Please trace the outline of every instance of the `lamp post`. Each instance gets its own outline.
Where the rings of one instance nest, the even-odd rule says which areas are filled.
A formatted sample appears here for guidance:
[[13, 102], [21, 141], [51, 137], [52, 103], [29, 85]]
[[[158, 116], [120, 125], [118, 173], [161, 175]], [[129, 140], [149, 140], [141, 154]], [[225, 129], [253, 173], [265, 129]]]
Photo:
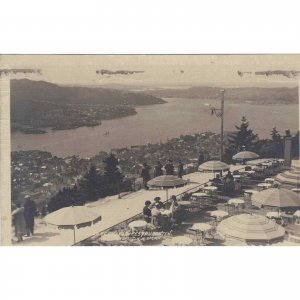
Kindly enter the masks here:
[[223, 155], [223, 149], [224, 131], [224, 96], [225, 90], [223, 89], [220, 91], [221, 95], [221, 106], [220, 108], [216, 108], [211, 106], [211, 115], [214, 115], [221, 119], [221, 126], [220, 131], [221, 129], [220, 138], [220, 156], [220, 161], [222, 161]]

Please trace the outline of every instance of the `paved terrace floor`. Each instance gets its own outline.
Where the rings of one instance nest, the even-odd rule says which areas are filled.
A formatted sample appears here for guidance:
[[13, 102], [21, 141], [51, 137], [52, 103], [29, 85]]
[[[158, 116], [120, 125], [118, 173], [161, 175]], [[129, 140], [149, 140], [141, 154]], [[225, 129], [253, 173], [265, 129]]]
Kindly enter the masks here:
[[[142, 209], [146, 200], [153, 200], [155, 196], [160, 196], [163, 201], [166, 200], [166, 190], [146, 190], [142, 189], [142, 190], [128, 194], [119, 199], [117, 195], [95, 201], [86, 205], [102, 216], [102, 220], [97, 224], [91, 227], [82, 228], [76, 230], [76, 243], [98, 233], [110, 227], [128, 219], [142, 212]], [[21, 243], [13, 243], [14, 245], [43, 246], [69, 246], [74, 244], [73, 230], [59, 230], [56, 228], [45, 224], [42, 219], [36, 219], [35, 233], [34, 237], [26, 238]], [[178, 195], [207, 182], [214, 177], [212, 173], [206, 173], [196, 172], [185, 175], [184, 179], [190, 180], [190, 183], [183, 187], [179, 188], [169, 189], [169, 197], [172, 195]], [[232, 171], [243, 168], [241, 165], [231, 165], [230, 170]]]

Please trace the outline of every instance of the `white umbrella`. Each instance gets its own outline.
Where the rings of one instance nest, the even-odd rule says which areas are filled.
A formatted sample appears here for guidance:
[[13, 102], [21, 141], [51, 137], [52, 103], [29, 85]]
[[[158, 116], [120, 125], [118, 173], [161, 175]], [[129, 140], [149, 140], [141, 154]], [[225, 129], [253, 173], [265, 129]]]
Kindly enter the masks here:
[[176, 176], [170, 175], [163, 175], [154, 178], [147, 182], [147, 184], [149, 187], [153, 187], [166, 188], [166, 200], [168, 200], [168, 189], [171, 188], [184, 186], [187, 182], [187, 181], [183, 179]]
[[208, 161], [202, 164], [198, 167], [198, 171], [204, 171], [215, 172], [228, 171], [230, 168], [230, 166], [223, 162], [219, 161]]
[[280, 182], [281, 183], [287, 184], [295, 186], [299, 186], [300, 184], [300, 171], [298, 170], [292, 170], [279, 174], [275, 177], [276, 181]]
[[300, 218], [300, 210], [297, 210], [294, 214], [294, 216]]
[[264, 206], [268, 206], [280, 208], [291, 207], [300, 207], [300, 199], [299, 194], [294, 193], [293, 191], [282, 188], [270, 188], [257, 193], [252, 195], [252, 204], [259, 207]]
[[47, 215], [45, 218], [46, 223], [58, 226], [58, 227], [67, 229], [69, 228], [73, 229], [74, 235], [74, 245], [76, 242], [76, 227], [82, 227], [91, 226], [101, 220], [101, 216], [90, 208], [83, 206], [69, 206], [71, 207], [66, 207], [58, 210]]
[[285, 234], [285, 229], [274, 221], [263, 216], [254, 214], [240, 214], [228, 218], [221, 221], [217, 227], [217, 231], [220, 235], [226, 239], [229, 238], [233, 238], [246, 241], [252, 241], [269, 242], [279, 238], [283, 238]]
[[259, 158], [259, 155], [253, 152], [249, 151], [243, 151], [239, 152], [232, 157], [235, 160], [240, 160], [242, 161], [251, 159], [255, 159]]

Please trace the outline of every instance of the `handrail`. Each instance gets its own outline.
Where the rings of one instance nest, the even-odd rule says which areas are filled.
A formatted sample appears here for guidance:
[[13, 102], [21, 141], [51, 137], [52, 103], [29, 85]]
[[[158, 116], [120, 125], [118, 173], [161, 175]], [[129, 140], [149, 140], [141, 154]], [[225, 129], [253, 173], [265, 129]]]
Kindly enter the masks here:
[[[73, 246], [79, 245], [84, 242], [94, 237], [100, 236], [104, 233], [109, 231], [116, 227], [120, 227], [124, 222], [125, 224], [130, 222], [130, 221], [143, 216], [143, 213], [141, 212], [116, 224], [113, 225], [103, 230], [84, 239], [72, 245]], [[199, 189], [199, 187], [203, 186], [211, 181], [207, 181], [203, 183], [202, 183], [191, 188], [177, 195], [177, 197], [189, 192], [190, 191], [195, 189]], [[235, 170], [237, 170], [237, 171], [241, 170], [245, 168], [245, 165], [244, 165], [240, 168]], [[171, 197], [167, 199], [162, 203], [167, 203], [171, 198]], [[188, 183], [192, 183], [196, 184], [194, 182], [190, 182]], [[223, 177], [225, 177], [224, 175]]]
[[[90, 239], [97, 236], [101, 236], [102, 234], [111, 230], [116, 227], [120, 226], [124, 223], [126, 223], [130, 222], [130, 221], [143, 216], [143, 213], [141, 212], [116, 224], [113, 225], [101, 231], [86, 238], [72, 245], [75, 246], [81, 244], [81, 243]], [[195, 186], [177, 195], [177, 197], [189, 192], [195, 189], [199, 189], [199, 187], [203, 186], [208, 183], [210, 182], [208, 181], [203, 183], [202, 183]], [[164, 203], [166, 203], [172, 198], [170, 197], [163, 202]], [[191, 183], [193, 182], [188, 182]]]

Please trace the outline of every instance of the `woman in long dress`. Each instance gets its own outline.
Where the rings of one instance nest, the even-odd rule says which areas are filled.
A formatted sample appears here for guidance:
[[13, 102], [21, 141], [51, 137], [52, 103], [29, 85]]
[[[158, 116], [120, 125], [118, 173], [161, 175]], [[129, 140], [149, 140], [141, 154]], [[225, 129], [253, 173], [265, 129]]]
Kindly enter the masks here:
[[24, 207], [20, 207], [22, 206], [20, 204], [16, 204], [17, 208], [16, 209], [12, 211], [12, 216], [13, 224], [15, 228], [15, 235], [17, 238], [18, 242], [21, 242], [23, 239], [23, 237], [26, 233], [26, 225], [24, 215]]

